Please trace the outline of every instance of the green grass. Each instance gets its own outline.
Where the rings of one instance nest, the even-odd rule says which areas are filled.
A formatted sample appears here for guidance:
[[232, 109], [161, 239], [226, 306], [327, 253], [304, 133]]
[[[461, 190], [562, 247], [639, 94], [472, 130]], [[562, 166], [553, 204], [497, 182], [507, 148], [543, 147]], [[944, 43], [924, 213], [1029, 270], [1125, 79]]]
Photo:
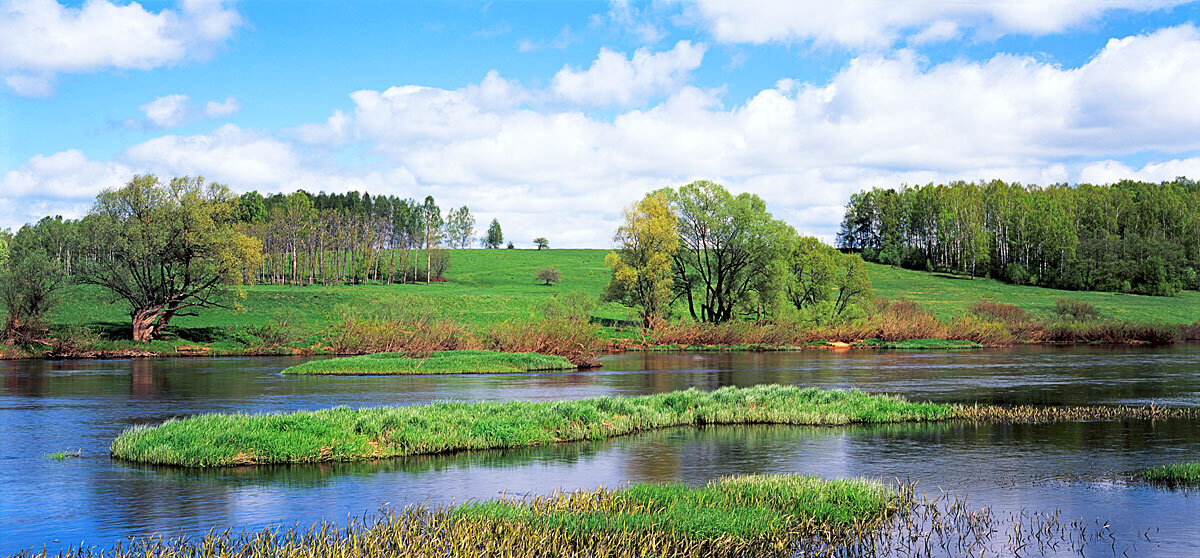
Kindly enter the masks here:
[[[129, 308], [95, 286], [72, 286], [50, 316], [54, 331], [63, 331], [72, 326], [86, 326], [98, 333], [101, 340], [90, 344], [96, 349], [110, 351], [139, 350], [173, 355], [183, 345], [201, 345], [213, 354], [276, 353], [294, 349], [322, 354], [326, 330], [339, 322], [343, 314], [398, 307], [422, 307], [474, 329], [483, 329], [506, 321], [541, 317], [545, 305], [557, 292], [578, 291], [598, 299], [608, 281], [608, 271], [602, 262], [607, 250], [590, 249], [552, 250], [452, 250], [452, 267], [446, 272], [447, 283], [392, 285], [279, 286], [257, 284], [240, 304], [248, 311], [201, 309], [196, 316], [181, 316], [172, 321], [168, 339], [140, 345], [129, 341]], [[1036, 287], [1016, 286], [988, 279], [973, 279], [867, 264], [876, 296], [891, 298], [907, 297], [945, 320], [964, 313], [973, 302], [986, 299], [1018, 305], [1036, 319], [1051, 319], [1056, 298], [1067, 297], [1085, 301], [1099, 308], [1103, 319], [1178, 324], [1200, 322], [1200, 293], [1190, 291], [1171, 298], [1109, 293], [1063, 291]], [[592, 314], [611, 323], [635, 318], [629, 310], [613, 302], [599, 305]], [[537, 271], [551, 265], [564, 273], [561, 285], [545, 286], [533, 278]], [[289, 340], [280, 346], [267, 346], [264, 339], [277, 330], [286, 330]], [[628, 335], [608, 326], [603, 330], [607, 336]]]
[[878, 264], [867, 264], [875, 296], [890, 298], [906, 298], [921, 305], [942, 319], [951, 319], [966, 312], [971, 304], [982, 299], [1016, 305], [1037, 319], [1054, 319], [1054, 303], [1057, 298], [1078, 299], [1092, 304], [1100, 310], [1102, 318], [1142, 322], [1181, 324], [1200, 322], [1200, 292], [1186, 291], [1174, 297], [1161, 297], [1099, 292], [1068, 291], [1036, 287], [1014, 285], [995, 280], [900, 269]]
[[1200, 485], [1200, 462], [1185, 462], [1150, 468], [1143, 471], [1142, 476], [1146, 481], [1158, 484], [1177, 485]]
[[968, 340], [926, 339], [916, 339], [897, 341], [883, 341], [879, 339], [866, 339], [857, 345], [880, 349], [899, 350], [957, 350], [982, 348], [981, 344]]
[[353, 409], [347, 407], [282, 414], [208, 414], [168, 421], [155, 427], [137, 426], [126, 430], [111, 443], [111, 454], [117, 458], [146, 463], [200, 467], [251, 464], [351, 461], [457, 451], [541, 446], [561, 442], [606, 438], [666, 427], [714, 424], [769, 424], [832, 425], [940, 420], [951, 418], [957, 413], [953, 406], [910, 402], [898, 397], [867, 394], [859, 391], [803, 389], [789, 386], [763, 385], [750, 388], [725, 387], [708, 393], [695, 390], [631, 397], [605, 397], [575, 401], [479, 403], [440, 402], [415, 406]]
[[835, 527], [881, 519], [898, 507], [899, 492], [876, 481], [864, 480], [826, 480], [809, 476], [749, 475], [714, 480], [701, 487], [690, 487], [681, 483], [633, 484], [619, 490], [563, 494], [533, 503], [509, 500], [469, 503], [456, 509], [455, 515], [470, 519], [484, 519], [496, 522], [531, 524], [544, 529], [561, 530], [584, 536], [615, 532], [676, 532], [702, 539], [726, 537], [742, 541], [767, 539], [784, 540], [798, 523], [809, 522]]
[[63, 461], [69, 458], [77, 458], [81, 457], [82, 449], [78, 449], [73, 451], [60, 451], [52, 453], [46, 455], [46, 458], [58, 461]]
[[283, 369], [283, 374], [314, 375], [413, 375], [436, 374], [517, 373], [537, 371], [575, 370], [579, 368], [563, 357], [529, 353], [504, 353], [482, 350], [438, 351], [427, 357], [408, 357], [395, 353], [381, 353], [313, 361]]

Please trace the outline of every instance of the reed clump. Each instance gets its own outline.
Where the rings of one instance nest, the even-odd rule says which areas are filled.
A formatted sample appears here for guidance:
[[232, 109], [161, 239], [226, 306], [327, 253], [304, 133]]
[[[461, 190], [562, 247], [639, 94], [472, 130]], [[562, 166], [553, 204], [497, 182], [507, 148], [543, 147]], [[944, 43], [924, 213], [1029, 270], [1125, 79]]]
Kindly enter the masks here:
[[1200, 462], [1183, 462], [1150, 468], [1142, 471], [1141, 477], [1147, 482], [1172, 486], [1200, 486]]
[[482, 350], [478, 351], [435, 351], [424, 356], [412, 356], [402, 353], [380, 353], [311, 361], [284, 369], [281, 373], [301, 375], [411, 375], [434, 374], [497, 374], [539, 371], [553, 371], [576, 370], [577, 366], [563, 357], [531, 353], [509, 353]]
[[[431, 507], [414, 505], [389, 511], [374, 521], [356, 519], [344, 528], [325, 521], [306, 529], [267, 529], [240, 534], [210, 532], [193, 539], [142, 538], [107, 549], [74, 546], [58, 555], [79, 558], [140, 558], [144, 557], [219, 558], [234, 556], [249, 558], [384, 556], [399, 558], [472, 558], [483, 556], [630, 558], [637, 557], [781, 557], [797, 555], [816, 541], [846, 539], [883, 528], [914, 501], [912, 484], [889, 487], [872, 480], [824, 480], [812, 477], [755, 475], [720, 479], [695, 489], [678, 484], [638, 484], [615, 490], [597, 489], [514, 500]], [[48, 558], [46, 550], [17, 553], [16, 558]]]
[[943, 420], [954, 418], [955, 410], [949, 405], [911, 402], [899, 397], [869, 394], [856, 390], [823, 390], [776, 385], [761, 385], [748, 388], [727, 387], [708, 392], [689, 390], [635, 397], [604, 397], [574, 401], [542, 402], [492, 402], [474, 403], [440, 402], [423, 405], [353, 409], [346, 407], [281, 414], [208, 414], [168, 421], [154, 427], [138, 426], [126, 430], [111, 443], [111, 454], [119, 459], [156, 464], [201, 467], [252, 464], [352, 461], [457, 451], [541, 446], [562, 442], [605, 438], [668, 427], [720, 424], [768, 424], [835, 425]]

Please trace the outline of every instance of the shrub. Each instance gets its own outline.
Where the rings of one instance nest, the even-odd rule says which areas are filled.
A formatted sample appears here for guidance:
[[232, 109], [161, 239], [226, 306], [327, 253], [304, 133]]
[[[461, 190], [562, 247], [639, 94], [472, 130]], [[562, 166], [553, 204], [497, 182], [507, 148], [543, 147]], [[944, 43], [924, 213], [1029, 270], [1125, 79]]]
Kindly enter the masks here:
[[464, 326], [437, 315], [430, 309], [418, 304], [400, 304], [390, 309], [385, 309], [372, 315], [356, 315], [347, 313], [326, 335], [327, 342], [334, 351], [341, 354], [355, 354], [381, 352], [398, 352], [414, 356], [438, 350], [462, 350], [483, 348], [476, 336]]
[[902, 298], [889, 300], [890, 299], [876, 299], [876, 314], [870, 319], [877, 332], [874, 336], [886, 341], [895, 341], [911, 339], [947, 338], [946, 330], [942, 323], [931, 313], [914, 302]]
[[72, 325], [64, 328], [51, 338], [51, 344], [50, 355], [60, 357], [73, 357], [88, 356], [93, 349], [101, 340], [99, 335], [93, 330], [85, 326], [78, 326]]
[[1094, 305], [1082, 300], [1066, 298], [1056, 298], [1054, 306], [1054, 313], [1062, 319], [1066, 320], [1081, 321], [1085, 321], [1094, 320], [1100, 317], [1100, 312]]
[[1009, 326], [1022, 325], [1029, 321], [1028, 316], [1024, 310], [1015, 305], [985, 300], [981, 300], [972, 304], [969, 309], [970, 313], [980, 318], [997, 321]]
[[1004, 322], [998, 320], [984, 318], [974, 314], [968, 314], [955, 319], [950, 326], [949, 338], [972, 341], [987, 346], [998, 346], [1010, 344], [1017, 340], [1015, 335]]
[[564, 320], [582, 322], [590, 322], [591, 314], [596, 305], [595, 299], [580, 291], [566, 291], [555, 295], [543, 306], [543, 313], [546, 318], [553, 320]]
[[485, 348], [505, 352], [534, 352], [547, 355], [562, 356], [578, 366], [597, 366], [595, 356], [607, 347], [607, 343], [600, 335], [600, 327], [583, 321], [561, 318], [556, 319], [508, 321], [491, 327], [487, 337]]
[[544, 285], [548, 286], [552, 284], [561, 282], [562, 276], [561, 272], [555, 267], [546, 267], [537, 272], [536, 277], [536, 281], [543, 281]]

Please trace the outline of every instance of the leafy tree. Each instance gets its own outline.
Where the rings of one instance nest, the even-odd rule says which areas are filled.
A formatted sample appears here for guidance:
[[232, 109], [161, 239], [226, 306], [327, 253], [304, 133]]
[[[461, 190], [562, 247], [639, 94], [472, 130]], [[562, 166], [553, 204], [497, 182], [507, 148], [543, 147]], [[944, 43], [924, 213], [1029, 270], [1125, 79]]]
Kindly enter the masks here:
[[613, 239], [620, 247], [606, 256], [605, 263], [612, 271], [612, 277], [603, 296], [606, 301], [615, 301], [638, 310], [644, 326], [651, 327], [669, 316], [673, 293], [672, 260], [679, 247], [677, 224], [678, 217], [672, 209], [667, 191], [657, 191], [649, 194], [624, 211], [624, 222], [618, 229]]
[[561, 282], [562, 276], [561, 271], [554, 267], [547, 267], [547, 268], [540, 269], [536, 275], [536, 280], [543, 281], [545, 286], [549, 286], [552, 283], [557, 283]]
[[465, 206], [456, 209], [452, 209], [449, 213], [446, 220], [446, 236], [450, 241], [451, 247], [458, 248], [470, 248], [473, 242], [475, 232], [474, 228], [475, 222], [475, 218], [470, 214], [469, 209]]
[[873, 292], [865, 261], [857, 254], [848, 254], [839, 261], [837, 281], [837, 295], [834, 307], [834, 316], [840, 316], [853, 306], [873, 300]]
[[245, 223], [260, 223], [266, 220], [267, 216], [267, 209], [264, 197], [256, 191], [252, 191], [241, 195], [237, 202], [235, 218], [239, 221]]
[[534, 239], [534, 243], [536, 244], [538, 250], [549, 249], [549, 241], [544, 237], [539, 237]]
[[504, 243], [504, 239], [500, 224], [499, 224], [497, 219], [493, 219], [487, 230], [484, 240], [484, 247], [491, 249], [498, 249]]
[[262, 261], [261, 243], [239, 231], [235, 224], [235, 198], [227, 187], [198, 178], [175, 178], [165, 185], [152, 175], [135, 176], [125, 187], [103, 191], [83, 224], [91, 260], [82, 277], [84, 282], [101, 286], [130, 303], [133, 339], [144, 342], [159, 337], [172, 318], [205, 307], [236, 307], [236, 299], [245, 297], [243, 286], [253, 281], [255, 271]]
[[506, 249], [510, 249], [510, 250], [515, 248], [514, 244], [510, 241], [507, 244]]
[[817, 305], [831, 298], [838, 280], [839, 263], [843, 255], [814, 237], [801, 237], [794, 235], [789, 239], [785, 262], [787, 275], [785, 285], [787, 299], [797, 310], [802, 311]]
[[55, 224], [62, 221], [47, 217], [37, 225], [22, 227], [13, 237], [8, 247], [6, 262], [0, 269], [0, 302], [5, 307], [4, 338], [11, 343], [22, 344], [31, 343], [44, 335], [46, 331], [45, 315], [57, 301], [57, 294], [67, 282], [67, 276], [61, 260], [55, 256], [52, 246], [55, 242]]
[[[677, 292], [686, 299], [690, 313], [694, 319], [715, 323], [725, 322], [733, 318], [736, 309], [752, 291], [774, 284], [760, 281], [770, 273], [775, 260], [780, 257], [784, 243], [783, 233], [789, 227], [772, 218], [761, 199], [752, 194], [744, 193], [734, 197], [723, 186], [707, 181], [697, 181], [668, 193], [677, 214], [681, 248], [673, 257]], [[773, 293], [755, 292], [757, 299], [767, 300], [773, 297]]]
[[435, 246], [439, 244], [441, 240], [440, 235], [443, 224], [443, 220], [440, 209], [436, 204], [432, 196], [427, 196], [421, 208], [421, 218], [423, 226], [427, 259], [426, 282], [430, 283], [432, 279], [432, 253]]

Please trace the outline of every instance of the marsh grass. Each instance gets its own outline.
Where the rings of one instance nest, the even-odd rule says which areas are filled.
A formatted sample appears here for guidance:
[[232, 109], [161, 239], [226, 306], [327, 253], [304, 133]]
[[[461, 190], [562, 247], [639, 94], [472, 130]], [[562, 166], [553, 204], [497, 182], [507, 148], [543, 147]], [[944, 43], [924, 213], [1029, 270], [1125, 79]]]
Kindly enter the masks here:
[[1150, 483], [1177, 486], [1200, 486], [1200, 462], [1185, 462], [1180, 463], [1164, 465], [1147, 469], [1142, 472], [1142, 478]]
[[80, 458], [82, 454], [82, 449], [80, 448], [73, 451], [67, 450], [52, 453], [45, 455], [49, 459], [59, 461], [63, 461], [69, 458]]
[[[432, 507], [415, 505], [388, 511], [376, 520], [356, 519], [344, 528], [325, 521], [308, 528], [268, 528], [239, 535], [211, 531], [199, 537], [165, 540], [160, 537], [135, 539], [106, 550], [95, 547], [73, 546], [58, 555], [76, 558], [121, 558], [168, 557], [209, 558], [241, 557], [248, 558], [387, 556], [396, 558], [555, 557], [615, 558], [620, 557], [780, 557], [811, 554], [806, 547], [832, 549], [868, 533], [881, 532], [914, 503], [912, 484], [889, 487], [872, 480], [824, 480], [809, 476], [755, 476], [722, 478], [697, 489], [678, 484], [638, 484], [612, 490], [603, 488], [520, 499]], [[50, 555], [45, 550], [19, 553], [18, 558], [45, 558]]]
[[560, 442], [606, 438], [667, 427], [718, 424], [768, 424], [835, 425], [943, 420], [953, 418], [956, 410], [948, 405], [910, 402], [899, 397], [869, 394], [859, 391], [803, 389], [791, 386], [763, 385], [747, 388], [727, 387], [706, 393], [695, 389], [635, 397], [604, 397], [573, 401], [545, 402], [441, 402], [414, 406], [353, 409], [346, 407], [282, 414], [208, 414], [168, 421], [156, 427], [137, 426], [126, 430], [110, 445], [113, 457], [146, 463], [199, 467], [252, 464], [349, 461], [472, 450], [541, 446]]
[[857, 346], [894, 350], [954, 350], [977, 349], [983, 346], [975, 341], [957, 339], [913, 339], [898, 341], [886, 341], [879, 339], [865, 339]]
[[530, 353], [504, 353], [483, 350], [465, 351], [435, 351], [426, 356], [411, 356], [400, 353], [381, 353], [312, 361], [284, 369], [283, 374], [312, 375], [411, 375], [434, 374], [492, 374], [576, 370], [577, 366], [563, 357]]

